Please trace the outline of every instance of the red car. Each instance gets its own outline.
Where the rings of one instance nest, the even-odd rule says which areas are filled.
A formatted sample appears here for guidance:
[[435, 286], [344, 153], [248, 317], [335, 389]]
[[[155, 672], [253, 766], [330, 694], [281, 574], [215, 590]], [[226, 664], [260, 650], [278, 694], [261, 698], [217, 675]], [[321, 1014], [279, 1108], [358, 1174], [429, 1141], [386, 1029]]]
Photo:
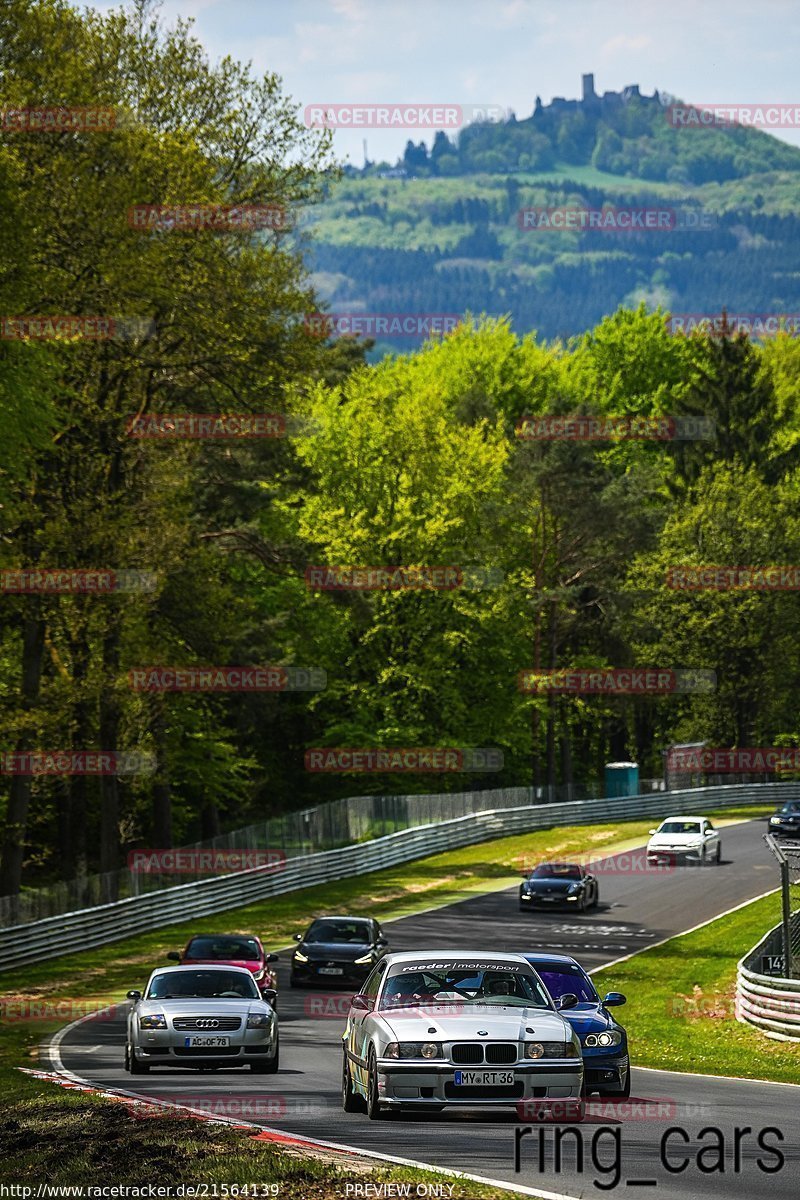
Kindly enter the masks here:
[[183, 965], [220, 963], [249, 969], [253, 974], [260, 991], [273, 993], [267, 998], [274, 1008], [277, 1004], [277, 973], [270, 965], [278, 961], [278, 954], [266, 953], [259, 938], [252, 935], [224, 935], [200, 934], [192, 936], [181, 955], [174, 951], [168, 953], [166, 957]]

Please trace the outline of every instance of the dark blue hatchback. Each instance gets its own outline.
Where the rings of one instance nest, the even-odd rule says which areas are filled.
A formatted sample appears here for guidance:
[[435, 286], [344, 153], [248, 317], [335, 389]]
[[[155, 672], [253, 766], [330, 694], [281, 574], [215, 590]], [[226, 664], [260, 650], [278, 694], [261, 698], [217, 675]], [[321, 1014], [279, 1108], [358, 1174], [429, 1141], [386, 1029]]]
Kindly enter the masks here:
[[586, 1094], [596, 1092], [601, 1096], [627, 1098], [630, 1094], [630, 1071], [626, 1031], [607, 1009], [626, 1003], [626, 997], [620, 993], [610, 992], [601, 1000], [589, 976], [576, 960], [567, 955], [544, 953], [523, 954], [540, 976], [561, 1014], [577, 1032], [581, 1042], [584, 1065]]

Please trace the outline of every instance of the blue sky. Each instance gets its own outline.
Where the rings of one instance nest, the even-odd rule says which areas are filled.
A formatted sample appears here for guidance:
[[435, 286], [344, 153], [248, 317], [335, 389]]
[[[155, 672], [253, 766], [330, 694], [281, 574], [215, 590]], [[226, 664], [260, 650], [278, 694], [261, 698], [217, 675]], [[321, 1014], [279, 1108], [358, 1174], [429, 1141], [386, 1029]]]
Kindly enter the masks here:
[[[402, 103], [493, 104], [527, 117], [538, 93], [546, 104], [555, 95], [578, 97], [582, 73], [594, 72], [597, 91], [616, 90], [635, 82], [649, 95], [656, 88], [695, 103], [800, 103], [800, 6], [796, 0], [509, 0], [166, 0], [161, 10], [168, 20], [177, 15], [196, 18], [196, 33], [213, 60], [225, 54], [252, 61], [257, 71], [276, 71], [301, 109], [312, 103]], [[370, 159], [395, 159], [415, 132], [376, 129], [336, 131], [334, 146], [339, 157], [361, 166], [365, 136]], [[779, 134], [784, 139], [800, 146], [800, 127]], [[118, 6], [100, 0], [91, 6], [103, 11]]]

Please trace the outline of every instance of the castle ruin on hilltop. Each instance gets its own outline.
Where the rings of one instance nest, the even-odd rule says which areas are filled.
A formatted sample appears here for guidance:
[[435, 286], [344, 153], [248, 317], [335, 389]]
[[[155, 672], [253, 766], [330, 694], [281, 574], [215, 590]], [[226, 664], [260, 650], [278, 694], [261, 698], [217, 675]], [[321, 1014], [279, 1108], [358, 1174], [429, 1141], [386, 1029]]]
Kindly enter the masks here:
[[544, 106], [539, 95], [536, 98], [533, 116], [546, 112], [553, 115], [570, 112], [590, 112], [594, 114], [621, 108], [634, 98], [647, 102], [661, 104], [662, 100], [657, 88], [651, 97], [641, 95], [638, 83], [627, 86], [620, 92], [607, 91], [601, 96], [594, 91], [594, 73], [582, 74], [582, 99], [571, 100], [555, 96], [549, 105]]

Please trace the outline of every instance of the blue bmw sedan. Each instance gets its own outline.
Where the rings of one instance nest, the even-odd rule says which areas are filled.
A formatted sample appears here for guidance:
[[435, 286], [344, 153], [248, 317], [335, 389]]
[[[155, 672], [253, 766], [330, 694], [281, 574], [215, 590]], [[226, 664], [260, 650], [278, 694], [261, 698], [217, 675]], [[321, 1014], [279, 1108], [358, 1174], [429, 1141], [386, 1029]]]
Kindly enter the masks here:
[[596, 1092], [601, 1096], [627, 1098], [630, 1094], [630, 1069], [626, 1031], [607, 1009], [626, 1003], [626, 996], [617, 992], [610, 992], [601, 1000], [590, 977], [577, 961], [569, 956], [543, 952], [523, 955], [540, 976], [558, 1009], [563, 1007], [562, 997], [575, 996], [578, 1004], [564, 1006], [562, 1014], [579, 1036], [582, 1048], [585, 1076], [585, 1094]]

